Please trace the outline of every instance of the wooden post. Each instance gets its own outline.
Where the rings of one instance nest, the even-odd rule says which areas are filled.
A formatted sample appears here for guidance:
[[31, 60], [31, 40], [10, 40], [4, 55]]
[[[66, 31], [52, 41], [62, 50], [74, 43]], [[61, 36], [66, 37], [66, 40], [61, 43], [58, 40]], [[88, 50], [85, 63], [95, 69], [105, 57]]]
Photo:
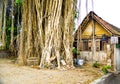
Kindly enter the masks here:
[[[77, 51], [81, 50], [79, 49], [80, 43], [80, 30], [78, 28], [77, 37]], [[78, 53], [77, 55], [77, 60], [78, 58]]]
[[114, 44], [113, 53], [113, 61], [114, 59], [113, 64], [114, 64], [113, 67], [114, 71], [117, 71], [116, 58], [116, 44]]
[[96, 48], [95, 35], [95, 23], [93, 19], [93, 12], [92, 15], [92, 62], [96, 54]]

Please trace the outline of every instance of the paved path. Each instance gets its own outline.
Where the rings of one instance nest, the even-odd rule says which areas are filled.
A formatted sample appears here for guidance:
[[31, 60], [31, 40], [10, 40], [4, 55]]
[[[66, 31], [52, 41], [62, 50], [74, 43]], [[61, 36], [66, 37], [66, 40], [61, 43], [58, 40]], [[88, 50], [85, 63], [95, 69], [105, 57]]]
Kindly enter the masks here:
[[105, 75], [102, 77], [98, 79], [91, 83], [89, 84], [120, 84], [120, 73], [110, 73], [106, 75]]
[[[120, 74], [113, 74], [109, 77], [107, 78], [106, 79], [103, 84], [120, 84]], [[101, 82], [101, 84], [102, 84], [102, 83]]]

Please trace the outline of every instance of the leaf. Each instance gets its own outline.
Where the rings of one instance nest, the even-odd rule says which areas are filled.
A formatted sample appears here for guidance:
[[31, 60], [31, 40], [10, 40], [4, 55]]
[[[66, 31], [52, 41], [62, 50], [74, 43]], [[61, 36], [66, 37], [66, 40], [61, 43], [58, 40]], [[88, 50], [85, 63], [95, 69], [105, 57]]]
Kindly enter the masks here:
[[23, 1], [21, 0], [16, 0], [15, 2], [18, 4], [19, 4]]

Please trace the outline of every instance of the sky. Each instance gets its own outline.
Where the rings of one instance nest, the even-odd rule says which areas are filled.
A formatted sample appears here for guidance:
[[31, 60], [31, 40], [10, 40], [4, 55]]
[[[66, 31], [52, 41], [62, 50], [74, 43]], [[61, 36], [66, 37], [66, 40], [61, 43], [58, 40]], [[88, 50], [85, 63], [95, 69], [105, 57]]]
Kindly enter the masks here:
[[[93, 0], [93, 4], [94, 3], [93, 7], [93, 11], [100, 17], [106, 21], [110, 23], [119, 28], [120, 28], [120, 2], [119, 4], [120, 0]], [[86, 0], [81, 0], [81, 22], [86, 15], [86, 7], [85, 3], [86, 5]], [[91, 3], [92, 0], [88, 0], [88, 12], [92, 10], [92, 1]]]

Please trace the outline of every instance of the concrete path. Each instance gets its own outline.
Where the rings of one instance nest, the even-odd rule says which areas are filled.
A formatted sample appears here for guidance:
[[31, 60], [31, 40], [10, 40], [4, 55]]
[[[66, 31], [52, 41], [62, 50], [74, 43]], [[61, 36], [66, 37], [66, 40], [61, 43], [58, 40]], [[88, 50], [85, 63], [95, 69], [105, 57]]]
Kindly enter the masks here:
[[112, 74], [110, 77], [106, 78], [106, 80], [102, 83], [100, 84], [120, 84], [120, 74]]
[[91, 83], [89, 84], [120, 84], [120, 73], [118, 72], [114, 72], [116, 73], [110, 73], [98, 79]]

